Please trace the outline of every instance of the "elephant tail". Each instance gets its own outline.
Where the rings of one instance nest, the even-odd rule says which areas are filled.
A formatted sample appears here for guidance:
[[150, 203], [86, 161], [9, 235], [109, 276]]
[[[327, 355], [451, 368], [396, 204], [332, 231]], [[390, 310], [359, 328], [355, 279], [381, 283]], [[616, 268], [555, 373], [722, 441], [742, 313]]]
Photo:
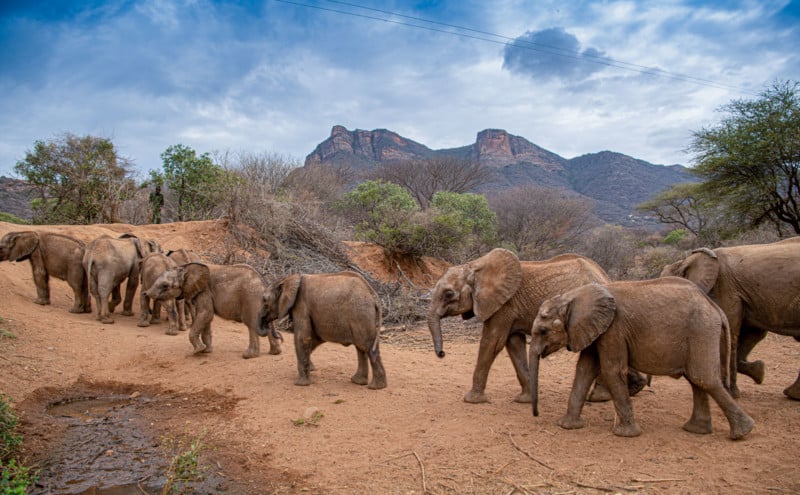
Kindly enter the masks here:
[[379, 301], [376, 301], [374, 306], [375, 312], [375, 321], [376, 335], [373, 343], [371, 347], [371, 352], [374, 353], [377, 351], [379, 343], [380, 338], [380, 334], [382, 322], [382, 316], [381, 305]]
[[726, 389], [730, 390], [731, 360], [736, 358], [733, 354], [734, 351], [731, 347], [731, 332], [729, 323], [727, 318], [723, 311], [719, 308], [717, 309], [721, 317], [722, 324], [720, 340], [721, 376], [723, 384]]

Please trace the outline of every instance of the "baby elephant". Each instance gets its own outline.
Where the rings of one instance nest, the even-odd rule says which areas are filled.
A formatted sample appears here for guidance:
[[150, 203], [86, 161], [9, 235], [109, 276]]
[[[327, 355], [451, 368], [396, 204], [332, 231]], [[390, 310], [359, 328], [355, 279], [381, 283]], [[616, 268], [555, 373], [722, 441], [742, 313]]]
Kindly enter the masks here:
[[580, 416], [590, 384], [600, 372], [614, 400], [616, 415], [613, 433], [620, 436], [636, 437], [642, 432], [635, 421], [625, 379], [628, 366], [651, 375], [685, 376], [692, 386], [694, 404], [692, 416], [683, 428], [688, 431], [701, 434], [712, 433], [708, 394], [712, 396], [729, 420], [731, 439], [741, 439], [753, 429], [754, 422], [731, 397], [723, 383], [723, 373], [727, 381], [730, 334], [727, 320], [723, 312], [693, 283], [677, 277], [667, 277], [653, 280], [584, 285], [547, 300], [543, 303], [533, 324], [530, 351], [531, 392], [533, 399], [533, 414], [538, 416], [538, 360], [566, 346], [568, 350], [580, 353], [566, 415], [559, 419], [558, 425], [566, 429], [582, 428], [584, 423]]
[[379, 331], [381, 324], [381, 311], [380, 302], [375, 292], [363, 278], [355, 272], [346, 271], [332, 274], [293, 274], [268, 286], [263, 298], [262, 317], [264, 321], [260, 327], [259, 335], [264, 335], [269, 327], [268, 323], [281, 319], [289, 313], [293, 322], [298, 374], [295, 385], [310, 385], [310, 356], [313, 350], [323, 342], [335, 342], [348, 346], [352, 344], [356, 347], [358, 358], [358, 369], [351, 379], [353, 383], [364, 385], [368, 383], [368, 358], [372, 368], [372, 379], [368, 387], [372, 389], [380, 389], [387, 386], [386, 374], [381, 360], [379, 348]]

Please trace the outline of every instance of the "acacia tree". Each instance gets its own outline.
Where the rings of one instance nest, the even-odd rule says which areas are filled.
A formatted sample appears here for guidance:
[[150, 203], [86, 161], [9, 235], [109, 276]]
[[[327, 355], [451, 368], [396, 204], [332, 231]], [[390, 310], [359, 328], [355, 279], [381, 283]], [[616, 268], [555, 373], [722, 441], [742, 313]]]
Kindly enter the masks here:
[[587, 233], [598, 223], [592, 211], [594, 205], [588, 200], [570, 194], [565, 191], [537, 186], [521, 186], [492, 194], [488, 200], [497, 216], [497, 231], [499, 239], [521, 255], [528, 258], [541, 258], [566, 249], [575, 244], [577, 240]]
[[796, 234], [800, 234], [800, 100], [798, 82], [775, 82], [755, 100], [735, 100], [720, 109], [725, 115], [719, 124], [694, 132], [689, 150], [695, 154], [693, 173], [704, 179], [703, 190], [706, 195], [719, 198], [730, 215], [756, 226], [766, 222], [771, 222], [780, 233], [786, 226]]
[[49, 141], [36, 141], [32, 151], [27, 151], [25, 158], [14, 166], [15, 172], [24, 177], [33, 187], [36, 196], [32, 202], [35, 223], [53, 223], [86, 224], [99, 222], [110, 223], [119, 221], [119, 209], [124, 199], [136, 189], [130, 171], [131, 165], [129, 161], [119, 156], [110, 140], [89, 135], [79, 136], [67, 133], [60, 137]]
[[439, 191], [458, 193], [467, 193], [479, 186], [491, 181], [494, 177], [493, 171], [475, 161], [467, 161], [451, 157], [436, 157], [419, 160], [413, 160], [389, 163], [377, 168], [372, 174], [373, 178], [395, 183], [406, 189], [423, 209], [428, 208], [435, 194]]

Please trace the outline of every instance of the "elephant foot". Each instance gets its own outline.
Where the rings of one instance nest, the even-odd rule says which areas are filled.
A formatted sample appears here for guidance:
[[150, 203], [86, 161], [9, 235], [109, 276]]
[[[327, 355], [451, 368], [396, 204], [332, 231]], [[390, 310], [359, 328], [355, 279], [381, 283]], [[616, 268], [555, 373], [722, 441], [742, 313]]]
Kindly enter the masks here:
[[159, 324], [163, 321], [159, 318], [152, 318], [150, 321], [151, 324]]
[[307, 386], [311, 384], [312, 383], [309, 377], [299, 377], [294, 383], [295, 385], [300, 386]]
[[609, 391], [605, 385], [602, 381], [596, 381], [594, 386], [592, 390], [587, 399], [590, 402], [605, 402], [611, 400], [611, 395]]
[[140, 320], [137, 324], [138, 327], [148, 327], [150, 326], [150, 322], [146, 320]]
[[311, 372], [318, 370], [311, 360], [309, 360], [308, 367], [308, 371]]
[[374, 390], [386, 388], [387, 384], [386, 380], [377, 380], [373, 379], [373, 380], [368, 386], [369, 389], [376, 389]]
[[130, 310], [123, 310], [121, 313], [121, 315], [126, 316], [132, 316], [135, 314]]
[[274, 347], [270, 347], [269, 352], [270, 355], [278, 355], [282, 353], [282, 350], [280, 346], [276, 346]]
[[202, 344], [199, 344], [194, 347], [193, 354], [199, 354], [204, 352], [208, 352], [205, 350], [207, 349], [206, 345], [201, 343]]
[[737, 366], [738, 368], [738, 372], [748, 376], [753, 379], [756, 384], [762, 384], [765, 376], [765, 366], [763, 361], [760, 360], [752, 362], [739, 362]]
[[489, 402], [489, 398], [485, 393], [481, 392], [477, 392], [470, 390], [463, 398], [464, 402], [477, 404], [478, 403], [484, 403]]
[[101, 317], [100, 319], [99, 317], [100, 322], [104, 324], [114, 324], [115, 322], [116, 321], [112, 318], [108, 317]]
[[260, 355], [260, 351], [253, 350], [248, 348], [243, 354], [243, 358], [245, 359], [249, 359], [257, 357]]
[[565, 415], [557, 420], [557, 425], [565, 429], [579, 429], [585, 427], [585, 421], [580, 417], [574, 418], [570, 416]]
[[179, 333], [176, 329], [172, 328], [168, 328], [165, 332], [166, 335], [178, 335]]
[[365, 385], [368, 383], [367, 376], [363, 375], [356, 374], [351, 377], [351, 382], [356, 384], [359, 385]]
[[800, 380], [791, 386], [787, 388], [782, 393], [789, 398], [795, 400], [800, 400]]
[[33, 301], [35, 304], [42, 305], [49, 305], [50, 303], [50, 299], [38, 298]]
[[69, 309], [70, 314], [71, 313], [78, 314], [86, 312], [83, 307], [73, 307]]
[[532, 398], [530, 393], [528, 392], [523, 392], [519, 394], [514, 398], [514, 402], [521, 403], [530, 403], [532, 402]]
[[612, 431], [615, 435], [625, 437], [635, 437], [641, 435], [641, 429], [637, 422], [633, 422], [626, 425], [618, 424], [613, 427]]
[[749, 433], [754, 428], [755, 422], [750, 416], [744, 415], [741, 421], [737, 421], [735, 424], [731, 423], [731, 428], [729, 436], [732, 440], [737, 440], [741, 439]]
[[683, 429], [691, 433], [700, 434], [709, 434], [713, 432], [712, 425], [710, 418], [703, 420], [699, 420], [692, 418], [683, 425]]

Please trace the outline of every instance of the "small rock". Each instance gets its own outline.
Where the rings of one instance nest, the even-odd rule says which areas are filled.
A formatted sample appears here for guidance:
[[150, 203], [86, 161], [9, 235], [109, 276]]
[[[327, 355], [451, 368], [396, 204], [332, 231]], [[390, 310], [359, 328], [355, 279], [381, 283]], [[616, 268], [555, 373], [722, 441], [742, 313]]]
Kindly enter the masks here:
[[310, 407], [306, 408], [303, 415], [304, 418], [309, 419], [313, 418], [319, 414], [321, 410], [317, 407], [313, 406]]
[[141, 396], [141, 393], [137, 391], [130, 394], [129, 398], [133, 399], [137, 398]]

